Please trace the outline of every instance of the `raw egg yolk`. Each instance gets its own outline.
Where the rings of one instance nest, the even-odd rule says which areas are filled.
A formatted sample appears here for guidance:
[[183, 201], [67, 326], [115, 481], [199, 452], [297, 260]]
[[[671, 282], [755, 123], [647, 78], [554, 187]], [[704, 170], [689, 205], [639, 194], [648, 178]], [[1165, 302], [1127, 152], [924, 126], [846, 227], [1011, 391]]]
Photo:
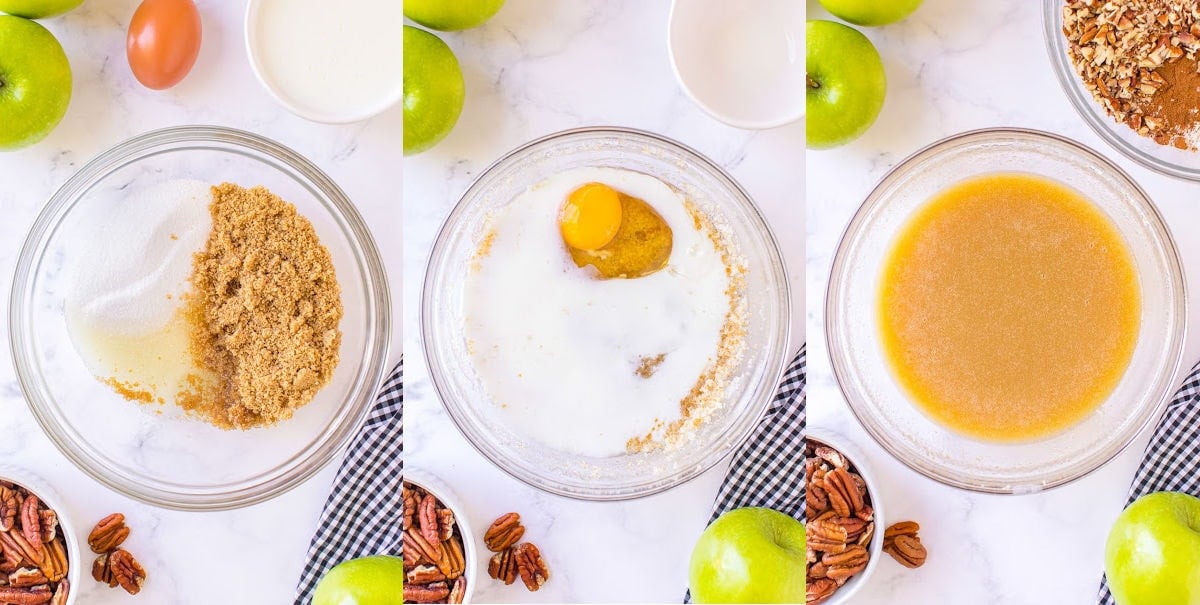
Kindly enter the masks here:
[[613, 240], [621, 226], [622, 218], [622, 205], [619, 193], [609, 186], [599, 183], [587, 183], [570, 193], [559, 214], [559, 225], [564, 242], [571, 248], [590, 251], [599, 250]]

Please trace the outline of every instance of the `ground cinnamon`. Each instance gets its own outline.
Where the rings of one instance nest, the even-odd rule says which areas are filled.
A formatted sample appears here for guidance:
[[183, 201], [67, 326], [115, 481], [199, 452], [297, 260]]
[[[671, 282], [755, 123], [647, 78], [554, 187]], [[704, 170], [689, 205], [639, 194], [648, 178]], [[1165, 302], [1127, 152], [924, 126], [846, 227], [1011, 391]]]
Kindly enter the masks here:
[[1197, 149], [1200, 144], [1200, 70], [1200, 65], [1193, 59], [1182, 58], [1175, 61], [1165, 63], [1156, 72], [1166, 80], [1167, 85], [1157, 91], [1151, 98], [1146, 109], [1146, 115], [1160, 120], [1164, 123], [1163, 133], [1155, 137], [1155, 141], [1163, 145], [1171, 145], [1180, 149]]

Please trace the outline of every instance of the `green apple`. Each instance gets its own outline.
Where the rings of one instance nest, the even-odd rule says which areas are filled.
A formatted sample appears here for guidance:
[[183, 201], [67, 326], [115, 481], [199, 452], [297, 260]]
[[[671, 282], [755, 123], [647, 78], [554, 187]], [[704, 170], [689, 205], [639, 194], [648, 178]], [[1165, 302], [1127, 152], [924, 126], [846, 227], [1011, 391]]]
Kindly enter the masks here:
[[405, 155], [420, 153], [434, 146], [448, 135], [457, 121], [463, 106], [465, 95], [465, 81], [458, 61], [449, 47], [436, 36], [426, 31], [405, 25], [403, 31], [403, 134]]
[[60, 15], [70, 11], [82, 4], [83, 0], [0, 0], [0, 12], [32, 19], [40, 19]]
[[722, 515], [703, 532], [692, 553], [689, 569], [689, 585], [693, 599], [698, 603], [803, 603], [805, 599], [806, 540], [804, 524], [787, 515], [767, 508], [743, 508], [730, 511]]
[[808, 79], [806, 98], [806, 127], [807, 147], [814, 149], [826, 149], [847, 143], [859, 137], [871, 127], [881, 111], [886, 94], [886, 76], [880, 55], [868, 38], [856, 30], [840, 23], [823, 20], [809, 20], [806, 26], [806, 67]]
[[868, 26], [880, 26], [897, 22], [909, 16], [920, 6], [923, 0], [820, 0], [820, 4], [832, 14], [846, 21], [857, 25]]
[[403, 602], [403, 584], [404, 576], [403, 559], [394, 556], [378, 555], [348, 560], [329, 570], [315, 588], [312, 605], [397, 605]]
[[504, 4], [504, 0], [404, 0], [404, 13], [406, 17], [428, 28], [444, 31], [453, 31], [467, 29], [481, 25], [497, 13]]
[[1177, 492], [1159, 492], [1140, 497], [1120, 514], [1108, 536], [1105, 553], [1105, 568], [1110, 588], [1118, 605], [1200, 605], [1200, 498]]
[[0, 15], [0, 150], [12, 150], [28, 146], [45, 138], [58, 124], [66, 113], [72, 90], [72, 73], [66, 54], [53, 34], [36, 22], [15, 16]]

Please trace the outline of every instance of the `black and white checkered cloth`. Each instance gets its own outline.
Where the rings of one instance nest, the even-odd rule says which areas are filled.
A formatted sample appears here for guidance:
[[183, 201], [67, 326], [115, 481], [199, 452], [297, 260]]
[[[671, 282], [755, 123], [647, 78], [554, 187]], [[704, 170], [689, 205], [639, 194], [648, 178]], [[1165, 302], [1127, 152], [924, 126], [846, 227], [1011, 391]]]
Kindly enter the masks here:
[[338, 472], [308, 550], [306, 563], [298, 585], [295, 605], [310, 604], [315, 586], [327, 570], [345, 560], [362, 556], [381, 554], [402, 555], [402, 492], [401, 487], [403, 467], [403, 364], [402, 360], [386, 381], [365, 423], [351, 444]]
[[[785, 372], [777, 393], [757, 428], [735, 454], [717, 497], [710, 523], [726, 512], [743, 507], [763, 507], [780, 511], [804, 522], [804, 480], [803, 473], [804, 437], [806, 422], [806, 346], [802, 348]], [[690, 595], [685, 595], [684, 603], [690, 602]]]
[[[1156, 492], [1167, 491], [1183, 492], [1200, 497], [1200, 364], [1198, 362], [1169, 405], [1148, 446], [1131, 488], [1127, 505], [1143, 495]], [[1099, 605], [1118, 605], [1108, 588], [1106, 580], [1102, 579], [1099, 595]]]

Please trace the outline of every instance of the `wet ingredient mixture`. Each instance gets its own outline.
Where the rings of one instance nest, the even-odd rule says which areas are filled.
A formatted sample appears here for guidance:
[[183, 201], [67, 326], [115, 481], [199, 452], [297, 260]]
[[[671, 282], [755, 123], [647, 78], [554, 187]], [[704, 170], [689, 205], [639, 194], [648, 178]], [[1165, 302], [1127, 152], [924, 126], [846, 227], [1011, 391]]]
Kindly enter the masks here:
[[1063, 431], [1094, 411], [1116, 387], [1132, 357], [1140, 323], [1140, 291], [1130, 251], [1111, 220], [1078, 193], [1050, 179], [1024, 174], [995, 174], [970, 178], [941, 192], [920, 209], [898, 236], [885, 263], [881, 284], [879, 321], [884, 352], [897, 380], [917, 405], [939, 423], [969, 436], [992, 441], [1031, 440]]

